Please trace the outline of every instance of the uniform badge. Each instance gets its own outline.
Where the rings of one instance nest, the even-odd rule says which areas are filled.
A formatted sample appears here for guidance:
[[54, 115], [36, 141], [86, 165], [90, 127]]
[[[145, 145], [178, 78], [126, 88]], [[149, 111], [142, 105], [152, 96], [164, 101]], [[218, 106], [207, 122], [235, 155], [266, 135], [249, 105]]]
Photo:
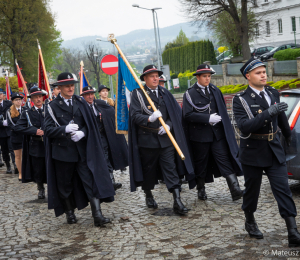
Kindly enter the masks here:
[[148, 105], [148, 109], [151, 109], [153, 107], [149, 106]]
[[254, 98], [255, 96], [255, 94], [253, 93], [251, 93], [251, 97]]
[[258, 113], [262, 113], [262, 110], [260, 109], [259, 108]]
[[148, 96], [150, 93], [148, 90], [147, 92]]
[[63, 102], [61, 101], [59, 101], [59, 104], [63, 104]]

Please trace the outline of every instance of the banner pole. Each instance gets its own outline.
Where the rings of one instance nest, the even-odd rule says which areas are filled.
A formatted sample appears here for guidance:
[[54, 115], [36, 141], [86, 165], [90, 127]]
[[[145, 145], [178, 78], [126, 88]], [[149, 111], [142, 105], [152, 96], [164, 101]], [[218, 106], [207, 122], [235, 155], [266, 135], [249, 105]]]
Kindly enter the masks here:
[[[130, 72], [139, 86], [142, 90], [148, 101], [153, 110], [153, 111], [157, 111], [157, 109], [154, 104], [153, 102], [145, 90], [143, 86], [135, 73], [132, 68], [127, 59], [120, 48], [117, 43], [117, 40], [115, 39], [113, 34], [110, 34], [108, 37], [108, 41], [115, 45], [115, 46], [119, 52]], [[167, 134], [174, 146], [182, 160], [185, 160], [185, 157], [177, 143], [169, 129], [166, 124], [162, 118], [163, 117], [159, 117], [159, 120], [162, 125], [164, 128]]]

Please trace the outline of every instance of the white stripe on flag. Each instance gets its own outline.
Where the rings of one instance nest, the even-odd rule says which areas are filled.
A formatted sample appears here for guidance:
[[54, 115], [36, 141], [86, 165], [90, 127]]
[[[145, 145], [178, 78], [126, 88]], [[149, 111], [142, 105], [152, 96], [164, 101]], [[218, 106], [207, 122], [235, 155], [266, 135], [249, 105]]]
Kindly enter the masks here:
[[115, 62], [108, 62], [102, 63], [102, 68], [105, 68], [118, 67], [118, 62], [117, 61]]

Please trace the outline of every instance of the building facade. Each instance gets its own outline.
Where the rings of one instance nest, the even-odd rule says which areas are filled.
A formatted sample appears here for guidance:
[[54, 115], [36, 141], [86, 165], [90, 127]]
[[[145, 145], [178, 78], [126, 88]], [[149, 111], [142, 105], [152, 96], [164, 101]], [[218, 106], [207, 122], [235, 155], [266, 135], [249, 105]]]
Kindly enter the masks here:
[[258, 20], [256, 25], [256, 29], [254, 41], [251, 45], [255, 47], [259, 47], [267, 45], [276, 47], [282, 45], [282, 44], [295, 43], [295, 38], [297, 44], [300, 44], [300, 0], [257, 0], [253, 2], [252, 11], [255, 13]]

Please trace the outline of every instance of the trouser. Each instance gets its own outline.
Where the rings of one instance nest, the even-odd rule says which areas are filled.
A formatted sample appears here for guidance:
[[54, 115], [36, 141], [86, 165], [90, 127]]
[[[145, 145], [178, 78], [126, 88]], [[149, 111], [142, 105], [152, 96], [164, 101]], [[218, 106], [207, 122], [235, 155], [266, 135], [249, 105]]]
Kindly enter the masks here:
[[47, 183], [46, 168], [45, 157], [40, 157], [30, 156], [31, 163], [33, 176], [33, 180], [37, 183]]
[[195, 172], [196, 178], [205, 179], [207, 172], [207, 165], [209, 160], [209, 156], [211, 153], [222, 176], [226, 177], [234, 173], [234, 171], [231, 160], [231, 155], [228, 144], [226, 138], [222, 138], [219, 142], [214, 136], [213, 142], [198, 142], [190, 141], [193, 155]]
[[106, 133], [101, 133], [101, 137], [102, 147], [103, 147], [105, 160], [107, 164], [109, 172], [112, 173], [113, 173], [113, 169], [109, 156], [109, 146], [107, 138], [105, 134]]
[[252, 213], [256, 211], [260, 190], [262, 178], [263, 171], [265, 171], [270, 183], [273, 194], [277, 202], [280, 214], [284, 218], [292, 216], [295, 217], [297, 214], [295, 204], [292, 197], [292, 193], [289, 186], [288, 181], [287, 167], [285, 163], [280, 164], [277, 159], [273, 154], [273, 161], [272, 166], [268, 167], [259, 167], [242, 164], [243, 171], [245, 180], [245, 186], [246, 188], [244, 192], [242, 209], [246, 212], [250, 212]]
[[[5, 138], [0, 138], [0, 142], [1, 148], [3, 159], [4, 162], [9, 162], [10, 160], [9, 152], [10, 153], [11, 153], [12, 160], [14, 163], [15, 159], [15, 158], [12, 147], [10, 140], [10, 137], [3, 137]], [[11, 152], [12, 150], [12, 154]]]
[[85, 191], [89, 200], [90, 200], [94, 197], [93, 192], [93, 187], [94, 181], [92, 173], [88, 168], [86, 160], [81, 159], [77, 162], [66, 162], [57, 160], [53, 160], [54, 162], [58, 192], [61, 199], [68, 199], [72, 193], [75, 185], [74, 186], [75, 174], [76, 170], [82, 182]]
[[175, 150], [173, 146], [171, 146], [164, 148], [144, 148], [140, 147], [139, 150], [142, 165], [143, 175], [143, 179], [142, 190], [153, 190], [158, 178], [158, 171], [160, 170], [162, 174], [167, 187], [170, 193], [176, 188], [180, 188], [181, 186], [175, 163]]

